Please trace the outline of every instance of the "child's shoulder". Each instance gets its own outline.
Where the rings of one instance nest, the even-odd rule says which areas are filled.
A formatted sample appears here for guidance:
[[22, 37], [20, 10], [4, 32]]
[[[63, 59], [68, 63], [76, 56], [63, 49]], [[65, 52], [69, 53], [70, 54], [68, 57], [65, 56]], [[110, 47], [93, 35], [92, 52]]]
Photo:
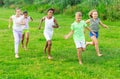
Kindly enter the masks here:
[[75, 20], [71, 25], [72, 25], [72, 26], [76, 24]]
[[85, 20], [81, 20], [81, 23], [85, 24], [87, 22]]
[[13, 17], [15, 17], [15, 15], [10, 16]]
[[81, 20], [81, 22], [85, 22], [85, 20]]

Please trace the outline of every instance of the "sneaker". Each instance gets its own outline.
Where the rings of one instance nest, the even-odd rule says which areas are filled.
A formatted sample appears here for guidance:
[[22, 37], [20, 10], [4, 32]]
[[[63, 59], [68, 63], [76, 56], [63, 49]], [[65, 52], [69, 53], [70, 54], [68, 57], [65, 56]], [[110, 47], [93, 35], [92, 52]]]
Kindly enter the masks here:
[[103, 54], [98, 54], [99, 57], [103, 56]]
[[18, 53], [17, 55], [16, 53], [15, 58], [19, 58]]
[[53, 57], [49, 56], [48, 57], [49, 60], [53, 59]]

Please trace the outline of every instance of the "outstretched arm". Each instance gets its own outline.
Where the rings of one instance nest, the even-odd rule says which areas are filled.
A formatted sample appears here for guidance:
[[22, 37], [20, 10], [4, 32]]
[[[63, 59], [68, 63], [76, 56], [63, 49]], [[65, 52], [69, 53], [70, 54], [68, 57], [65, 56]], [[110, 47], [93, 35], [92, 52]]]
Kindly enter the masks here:
[[65, 34], [64, 38], [67, 39], [75, 32], [73, 30], [71, 31], [66, 35]]
[[54, 24], [53, 28], [59, 28], [59, 26], [56, 19], [54, 19], [55, 26]]
[[99, 23], [102, 27], [107, 28], [108, 28], [108, 26], [104, 24], [100, 21]]
[[9, 18], [8, 28], [10, 29], [12, 21], [12, 17]]
[[94, 36], [96, 36], [96, 34], [88, 27], [85, 28], [90, 31], [90, 33], [91, 31]]
[[90, 23], [90, 19], [89, 19], [85, 21], [87, 24]]
[[40, 20], [39, 29], [41, 29], [42, 22], [45, 20], [45, 17], [44, 17]]
[[30, 17], [30, 20], [33, 21], [33, 19], [34, 18]]

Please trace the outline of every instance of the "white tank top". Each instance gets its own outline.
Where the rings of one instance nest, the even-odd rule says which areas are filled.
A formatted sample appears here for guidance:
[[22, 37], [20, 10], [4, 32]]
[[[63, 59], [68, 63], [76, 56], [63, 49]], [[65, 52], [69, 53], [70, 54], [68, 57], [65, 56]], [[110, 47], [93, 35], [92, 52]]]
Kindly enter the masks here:
[[21, 24], [24, 18], [22, 15], [18, 17], [15, 16], [17, 15], [14, 15], [11, 17], [13, 21], [13, 30], [20, 31], [22, 31], [24, 26], [24, 25], [19, 24], [20, 22]]
[[52, 27], [54, 24], [54, 17], [53, 17], [50, 19], [49, 20], [46, 16], [45, 19], [45, 29], [43, 30], [48, 31], [53, 31], [53, 27]]

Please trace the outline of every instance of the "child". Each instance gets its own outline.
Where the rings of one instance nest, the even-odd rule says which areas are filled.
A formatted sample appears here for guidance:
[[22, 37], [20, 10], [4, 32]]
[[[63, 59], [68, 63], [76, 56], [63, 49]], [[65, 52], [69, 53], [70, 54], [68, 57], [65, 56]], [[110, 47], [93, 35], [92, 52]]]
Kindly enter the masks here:
[[18, 51], [19, 44], [22, 37], [22, 29], [24, 24], [23, 20], [23, 16], [21, 14], [21, 10], [17, 8], [16, 10], [16, 14], [11, 16], [9, 20], [9, 24], [8, 28], [10, 28], [12, 20], [13, 22], [13, 30], [14, 42], [15, 54], [15, 58], [19, 58]]
[[96, 35], [95, 37], [90, 31], [90, 37], [92, 41], [93, 42], [86, 42], [86, 46], [90, 44], [90, 45], [94, 45], [98, 56], [102, 56], [102, 55], [99, 50], [98, 41], [98, 36], [99, 32], [98, 34], [99, 30], [99, 24], [105, 28], [108, 28], [108, 26], [107, 26], [101, 22], [99, 18], [98, 17], [98, 12], [95, 10], [93, 10], [89, 12], [89, 17], [91, 18], [87, 20], [86, 23], [90, 23], [90, 27], [94, 32]]
[[76, 12], [75, 17], [76, 21], [72, 24], [71, 29], [71, 30], [67, 36], [66, 34], [64, 38], [67, 39], [73, 34], [73, 38], [77, 49], [78, 58], [79, 62], [79, 64], [82, 64], [81, 56], [81, 52], [84, 51], [86, 46], [85, 45], [85, 39], [84, 32], [84, 28], [86, 28], [90, 31], [95, 35], [93, 31], [89, 28], [88, 28], [86, 23], [84, 23], [86, 22], [82, 20], [82, 13], [80, 12]]
[[[29, 23], [30, 19], [32, 22], [33, 20], [29, 15], [28, 17], [28, 13], [29, 12], [25, 11], [23, 13], [24, 18], [25, 26], [23, 30], [22, 37], [22, 47], [26, 49], [24, 50], [27, 50], [27, 46], [29, 41]], [[24, 45], [24, 37], [26, 37], [26, 42], [24, 47]]]
[[48, 47], [48, 59], [52, 59], [51, 52], [52, 38], [53, 32], [53, 28], [58, 28], [59, 27], [57, 22], [55, 18], [53, 17], [54, 11], [54, 9], [48, 9], [47, 14], [47, 16], [46, 16], [41, 19], [39, 29], [41, 29], [42, 22], [45, 21], [44, 35], [46, 39], [46, 44], [44, 50], [45, 55], [46, 54], [46, 50]]

